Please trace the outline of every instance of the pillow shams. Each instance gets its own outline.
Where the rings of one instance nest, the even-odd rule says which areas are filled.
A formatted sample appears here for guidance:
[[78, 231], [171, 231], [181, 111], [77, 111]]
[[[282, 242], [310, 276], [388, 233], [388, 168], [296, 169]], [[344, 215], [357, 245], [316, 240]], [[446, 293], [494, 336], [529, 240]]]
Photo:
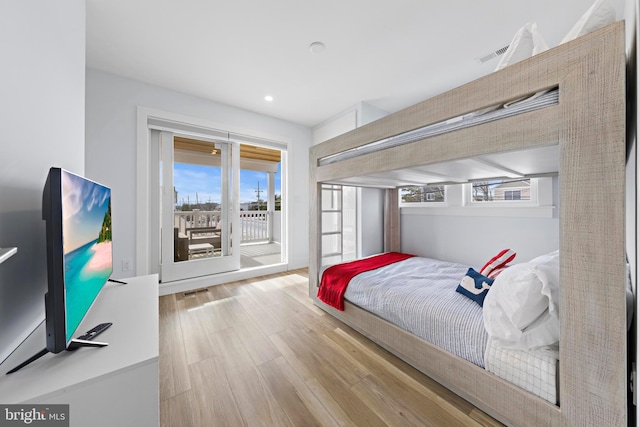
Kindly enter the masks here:
[[559, 293], [559, 251], [550, 254], [541, 256], [527, 263], [513, 265], [496, 278], [490, 291], [484, 301], [483, 317], [486, 329], [490, 337], [496, 338], [504, 347], [525, 350], [533, 349], [555, 344], [559, 341], [558, 299]]
[[536, 23], [527, 23], [516, 33], [507, 50], [503, 55], [494, 71], [497, 71], [508, 66], [533, 56], [544, 51], [548, 50], [548, 46], [538, 31]]
[[615, 21], [616, 11], [613, 3], [609, 0], [596, 0], [595, 2], [584, 14], [569, 32], [562, 40], [560, 44], [570, 41], [576, 38], [589, 33], [605, 26]]

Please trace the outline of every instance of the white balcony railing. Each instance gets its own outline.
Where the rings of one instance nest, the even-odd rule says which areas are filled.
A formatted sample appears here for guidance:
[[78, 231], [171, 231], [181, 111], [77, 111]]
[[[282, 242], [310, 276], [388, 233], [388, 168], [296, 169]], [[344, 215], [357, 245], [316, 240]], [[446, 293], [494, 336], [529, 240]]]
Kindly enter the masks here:
[[[269, 227], [274, 218], [273, 212], [265, 211], [240, 211], [240, 220], [241, 243], [264, 241], [280, 241], [279, 236], [270, 235], [269, 230], [274, 230], [279, 231], [280, 227]], [[210, 228], [217, 229], [221, 228], [221, 211], [206, 211], [195, 210], [191, 211], [174, 211], [174, 227], [178, 228], [179, 235], [188, 236], [188, 231], [198, 228]]]

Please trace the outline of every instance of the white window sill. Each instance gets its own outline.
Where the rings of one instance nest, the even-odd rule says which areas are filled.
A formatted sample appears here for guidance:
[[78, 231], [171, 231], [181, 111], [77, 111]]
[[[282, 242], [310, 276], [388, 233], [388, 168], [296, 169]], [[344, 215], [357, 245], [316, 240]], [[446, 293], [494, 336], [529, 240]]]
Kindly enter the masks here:
[[447, 206], [443, 205], [437, 206], [407, 206], [405, 205], [400, 208], [401, 215], [449, 216], [464, 216], [487, 217], [491, 216], [506, 217], [535, 218], [553, 218], [555, 209], [555, 206], [494, 206], [476, 206], [472, 205], [462, 206]]

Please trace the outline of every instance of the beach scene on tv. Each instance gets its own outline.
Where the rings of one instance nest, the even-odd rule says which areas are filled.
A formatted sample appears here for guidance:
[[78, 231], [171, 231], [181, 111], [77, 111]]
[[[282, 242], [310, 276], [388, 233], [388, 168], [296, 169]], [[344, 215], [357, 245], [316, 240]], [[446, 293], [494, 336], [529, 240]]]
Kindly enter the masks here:
[[110, 189], [81, 177], [63, 171], [62, 178], [64, 259], [65, 271], [66, 338], [68, 343], [85, 314], [112, 273], [112, 242]]

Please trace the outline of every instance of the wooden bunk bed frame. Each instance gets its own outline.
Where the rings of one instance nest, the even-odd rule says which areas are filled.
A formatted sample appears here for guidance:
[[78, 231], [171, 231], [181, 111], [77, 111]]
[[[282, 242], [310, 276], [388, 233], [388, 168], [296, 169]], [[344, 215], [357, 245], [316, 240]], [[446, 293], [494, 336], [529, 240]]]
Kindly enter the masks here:
[[[507, 425], [581, 426], [592, 425], [627, 426], [627, 336], [626, 332], [624, 199], [625, 195], [625, 73], [624, 23], [616, 23], [315, 146], [310, 149], [310, 241], [309, 292], [317, 305]], [[561, 333], [558, 389], [560, 405], [554, 405], [347, 302], [344, 312], [336, 311], [316, 298], [321, 254], [321, 183], [339, 183], [348, 178], [495, 153], [521, 150], [558, 144], [559, 159], [560, 323]], [[557, 105], [321, 166], [319, 159], [376, 141], [554, 87], [559, 87], [559, 101]], [[384, 251], [400, 250], [398, 189], [386, 189]]]

